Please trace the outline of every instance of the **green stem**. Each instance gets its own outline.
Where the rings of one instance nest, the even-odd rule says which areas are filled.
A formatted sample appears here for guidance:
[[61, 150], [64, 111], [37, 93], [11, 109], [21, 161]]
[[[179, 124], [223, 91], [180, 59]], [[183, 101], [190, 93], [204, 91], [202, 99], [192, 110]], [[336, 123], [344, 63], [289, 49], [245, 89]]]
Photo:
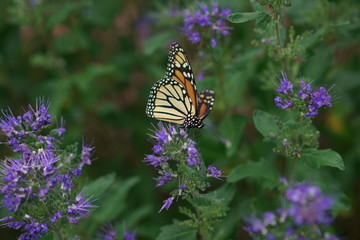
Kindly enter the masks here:
[[[198, 240], [202, 240], [205, 239], [203, 235], [203, 233], [199, 225], [197, 231], [197, 235], [196, 239]], [[198, 222], [200, 222], [199, 219], [200, 219], [199, 212], [197, 208], [198, 207], [195, 207], [196, 217], [197, 215]]]
[[295, 158], [291, 158], [293, 159], [293, 163], [291, 169], [289, 173], [288, 180], [290, 182], [292, 177], [295, 170], [296, 165], [297, 161], [297, 159]]
[[[280, 28], [279, 24], [280, 18], [280, 14], [277, 14], [276, 17], [275, 26], [277, 41], [279, 48], [279, 50], [281, 50], [283, 49], [285, 44], [282, 44], [280, 34]], [[286, 75], [287, 73], [288, 75], [287, 59], [284, 57], [282, 57], [281, 62], [282, 60], [283, 70]]]

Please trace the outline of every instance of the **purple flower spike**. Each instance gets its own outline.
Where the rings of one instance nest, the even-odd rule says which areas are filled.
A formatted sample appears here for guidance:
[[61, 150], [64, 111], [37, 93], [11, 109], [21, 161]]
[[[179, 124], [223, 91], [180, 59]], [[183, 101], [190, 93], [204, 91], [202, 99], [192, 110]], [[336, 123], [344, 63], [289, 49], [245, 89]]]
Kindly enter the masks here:
[[160, 212], [164, 209], [168, 210], [168, 208], [172, 205], [174, 198], [175, 197], [171, 197], [163, 201], [163, 205], [159, 211]]
[[[67, 210], [67, 214], [70, 216], [81, 218], [89, 215], [89, 210], [95, 206], [91, 204], [90, 198], [85, 200], [81, 192], [76, 195], [75, 202], [69, 206]], [[72, 222], [70, 221], [74, 219], [68, 219], [71, 224]]]
[[322, 195], [321, 191], [318, 187], [305, 184], [300, 184], [296, 186], [291, 188], [286, 191], [286, 197], [292, 204], [288, 211], [289, 216], [291, 216], [296, 224], [299, 225], [308, 223], [309, 224], [329, 224], [333, 219], [328, 215], [331, 207], [333, 203], [331, 199], [327, 197]]
[[124, 234], [124, 240], [135, 240], [136, 232], [137, 231], [129, 232], [126, 231]]
[[81, 160], [82, 160], [80, 165], [91, 165], [91, 159], [92, 153], [94, 148], [89, 146], [83, 145], [82, 147]]
[[194, 12], [186, 11], [184, 18], [184, 23], [182, 28], [185, 35], [189, 41], [195, 44], [200, 42], [204, 40], [209, 41], [209, 44], [213, 47], [218, 46], [218, 41], [221, 36], [226, 36], [230, 34], [231, 27], [226, 24], [226, 20], [227, 16], [231, 14], [231, 9], [220, 9], [217, 3], [213, 3], [210, 8], [204, 3], [199, 3], [199, 9]]
[[101, 227], [99, 233], [97, 235], [103, 240], [115, 240], [117, 239], [116, 234], [116, 232], [112, 224], [108, 223]]
[[211, 165], [209, 165], [207, 170], [208, 172], [207, 176], [210, 177], [218, 178], [222, 176], [222, 172], [216, 168]]
[[285, 73], [283, 71], [281, 78], [278, 74], [277, 76], [280, 81], [280, 85], [278, 85], [278, 88], [274, 91], [281, 93], [285, 95], [289, 95], [288, 94], [293, 92], [293, 85], [288, 79]]
[[50, 216], [50, 221], [53, 223], [55, 223], [57, 220], [62, 218], [62, 215], [60, 211], [58, 209], [53, 216], [52, 214], [51, 218]]
[[157, 178], [154, 179], [157, 181], [156, 187], [159, 187], [163, 185], [172, 180], [173, 176], [174, 177], [176, 176], [168, 172], [165, 172], [161, 177]]
[[290, 108], [294, 105], [293, 104], [290, 100], [285, 100], [280, 97], [275, 97], [274, 101], [276, 105], [276, 107], [283, 109]]

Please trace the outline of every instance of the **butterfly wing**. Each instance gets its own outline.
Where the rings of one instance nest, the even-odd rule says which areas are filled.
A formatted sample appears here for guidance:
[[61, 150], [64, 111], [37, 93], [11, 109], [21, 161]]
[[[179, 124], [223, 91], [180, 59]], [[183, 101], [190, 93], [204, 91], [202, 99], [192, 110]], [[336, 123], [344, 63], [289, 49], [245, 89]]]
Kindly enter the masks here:
[[197, 104], [196, 85], [194, 75], [189, 61], [183, 48], [179, 44], [175, 42], [171, 46], [169, 53], [167, 70], [166, 73], [166, 77], [171, 78], [177, 82], [184, 87], [187, 94], [191, 100], [192, 105], [196, 110]]
[[171, 78], [165, 77], [157, 82], [151, 89], [146, 109], [146, 114], [150, 117], [152, 117], [162, 121], [172, 122], [183, 126], [185, 120], [187, 116], [196, 114], [196, 110], [192, 104], [191, 100], [186, 91], [184, 87], [175, 80]]
[[197, 93], [197, 117], [202, 120], [207, 116], [212, 109], [212, 108], [214, 104], [215, 95], [213, 91], [208, 89], [205, 89]]

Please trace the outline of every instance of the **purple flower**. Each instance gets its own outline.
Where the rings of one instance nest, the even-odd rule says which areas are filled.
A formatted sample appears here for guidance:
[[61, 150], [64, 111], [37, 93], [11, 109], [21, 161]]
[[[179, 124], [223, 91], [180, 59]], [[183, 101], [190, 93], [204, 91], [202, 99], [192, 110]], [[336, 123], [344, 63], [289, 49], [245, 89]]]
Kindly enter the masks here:
[[244, 229], [246, 232], [251, 233], [260, 233], [264, 235], [267, 234], [268, 230], [266, 229], [266, 225], [264, 225], [262, 221], [259, 219], [255, 218], [251, 218], [247, 220], [248, 225], [245, 226]]
[[2, 109], [2, 113], [4, 116], [5, 117], [1, 119], [0, 123], [0, 127], [5, 136], [9, 138], [15, 137], [23, 128], [21, 124], [22, 122], [22, 120], [20, 116], [15, 118], [11, 112], [12, 111], [3, 111]]
[[270, 225], [274, 225], [272, 226], [276, 225], [276, 217], [274, 213], [270, 212], [265, 212], [263, 215], [264, 220], [263, 222], [265, 226]]
[[160, 144], [164, 144], [170, 141], [171, 141], [171, 136], [167, 131], [165, 128], [166, 127], [162, 124], [159, 124], [159, 132], [158, 130], [155, 134], [157, 139], [159, 143]]
[[91, 165], [91, 161], [90, 157], [91, 158], [94, 147], [87, 146], [83, 144], [82, 148], [81, 157], [81, 161], [80, 166], [85, 165]]
[[293, 92], [293, 85], [288, 79], [285, 73], [283, 72], [282, 71], [282, 76], [277, 75], [277, 76], [280, 81], [280, 85], [277, 85], [278, 88], [274, 91], [281, 93], [285, 95], [289, 95], [288, 94]]
[[147, 162], [154, 167], [157, 167], [161, 161], [160, 158], [154, 155], [148, 155], [146, 156], [144, 161]]
[[163, 149], [162, 145], [158, 144], [156, 145], [155, 146], [154, 144], [153, 151], [155, 154], [159, 154], [163, 152], [164, 151], [164, 147]]
[[189, 187], [185, 185], [181, 185], [178, 189], [178, 195], [181, 195], [183, 191], [183, 190], [188, 188]]
[[168, 210], [168, 208], [172, 205], [174, 198], [175, 197], [171, 197], [163, 201], [163, 204], [160, 210], [158, 211], [160, 212], [164, 209]]
[[124, 240], [135, 240], [136, 232], [137, 231], [129, 232], [126, 231], [124, 234]]
[[290, 108], [294, 105], [293, 104], [290, 100], [285, 100], [280, 97], [275, 97], [274, 101], [276, 105], [276, 107], [283, 109]]
[[62, 216], [61, 211], [57, 210], [50, 218], [50, 221], [53, 223], [55, 223], [57, 220], [62, 218]]
[[212, 47], [216, 47], [217, 45], [217, 40], [214, 38], [212, 38], [211, 41], [211, 45]]
[[323, 86], [316, 90], [312, 90], [310, 83], [306, 83], [302, 81], [299, 81], [300, 90], [297, 92], [297, 96], [293, 91], [293, 84], [288, 80], [286, 75], [282, 72], [282, 77], [278, 76], [280, 83], [275, 91], [283, 94], [286, 96], [286, 100], [281, 97], [277, 96], [274, 100], [276, 107], [284, 109], [294, 107], [301, 112], [305, 112], [305, 117], [315, 117], [318, 113], [318, 109], [322, 107], [332, 107], [332, 98], [329, 92], [331, 88], [327, 91]]
[[38, 99], [37, 102], [35, 110], [30, 106], [28, 107], [30, 108], [34, 115], [34, 119], [30, 124], [31, 127], [33, 131], [37, 131], [37, 130], [42, 128], [50, 124], [51, 122], [50, 117], [51, 119], [51, 115], [48, 112], [49, 103], [47, 102], [43, 99]]
[[204, 72], [198, 72], [197, 77], [196, 77], [198, 81], [202, 81], [204, 78]]
[[159, 187], [163, 185], [172, 180], [173, 176], [174, 177], [176, 176], [168, 172], [166, 172], [160, 177], [154, 179], [157, 181], [156, 187]]
[[332, 222], [332, 218], [328, 215], [333, 202], [329, 197], [322, 195], [321, 191], [318, 187], [305, 184], [300, 184], [296, 186], [291, 188], [286, 191], [286, 198], [290, 201], [291, 205], [288, 211], [289, 216], [293, 218], [294, 222], [298, 225], [305, 224], [328, 224]]
[[108, 223], [101, 227], [99, 233], [96, 234], [103, 240], [115, 240], [117, 239], [116, 234], [116, 232], [112, 224]]
[[299, 84], [302, 90], [298, 91], [298, 94], [302, 100], [307, 99], [310, 95], [312, 91], [310, 84], [308, 84], [302, 81], [300, 81]]
[[49, 226], [28, 215], [28, 204], [38, 206], [45, 204], [49, 211], [48, 214], [40, 211], [36, 214], [36, 218], [41, 220], [46, 219], [50, 222], [55, 222], [61, 218], [67, 218], [70, 223], [77, 223], [78, 219], [89, 214], [89, 209], [93, 206], [88, 199], [84, 199], [80, 193], [75, 198], [75, 200], [71, 198], [75, 177], [81, 175], [81, 167], [79, 172], [79, 165], [84, 164], [89, 164], [91, 155], [92, 147], [83, 146], [83, 150], [80, 158], [75, 145], [69, 146], [64, 152], [60, 147], [62, 139], [62, 135], [66, 130], [62, 127], [48, 131], [46, 128], [51, 122], [51, 117], [48, 111], [49, 104], [42, 99], [38, 100], [35, 108], [29, 106], [27, 111], [21, 116], [14, 116], [10, 111], [1, 111], [5, 115], [0, 121], [0, 127], [3, 134], [8, 138], [7, 143], [11, 148], [13, 152], [17, 152], [17, 158], [8, 158], [0, 163], [0, 192], [2, 195], [2, 203], [10, 212], [14, 212], [14, 218], [5, 218], [1, 220], [4, 226], [15, 229], [22, 229], [24, 233], [20, 235], [19, 239], [35, 239], [39, 238], [49, 230], [53, 225]]
[[[95, 206], [91, 204], [90, 198], [86, 199], [85, 200], [83, 196], [81, 191], [80, 193], [77, 194], [74, 202], [69, 206], [67, 210], [67, 214], [69, 215], [70, 219], [68, 219], [71, 224], [73, 220], [71, 217], [81, 218], [89, 215], [89, 210]], [[77, 223], [76, 221], [75, 225]]]
[[29, 220], [31, 222], [23, 226], [23, 231], [27, 231], [26, 232], [20, 235], [18, 239], [20, 240], [37, 239], [41, 237], [41, 236], [49, 231], [47, 224], [38, 222], [32, 217], [28, 215], [25, 215], [25, 218]]
[[199, 165], [200, 163], [200, 161], [198, 155], [197, 149], [195, 148], [196, 142], [193, 141], [189, 139], [189, 140], [184, 143], [183, 148], [183, 149], [187, 151], [188, 155], [187, 162], [189, 166]]
[[216, 47], [218, 44], [218, 38], [221, 36], [226, 36], [230, 34], [229, 30], [233, 29], [225, 23], [227, 16], [231, 13], [231, 9], [219, 9], [218, 3], [213, 3], [210, 8], [204, 3], [199, 3], [199, 9], [193, 12], [187, 10], [184, 17], [184, 23], [182, 28], [185, 35], [191, 43], [200, 43], [203, 39], [208, 40], [212, 47]]
[[211, 165], [209, 165], [207, 171], [207, 173], [208, 171], [207, 176], [210, 177], [218, 178], [222, 176], [222, 172], [218, 169]]

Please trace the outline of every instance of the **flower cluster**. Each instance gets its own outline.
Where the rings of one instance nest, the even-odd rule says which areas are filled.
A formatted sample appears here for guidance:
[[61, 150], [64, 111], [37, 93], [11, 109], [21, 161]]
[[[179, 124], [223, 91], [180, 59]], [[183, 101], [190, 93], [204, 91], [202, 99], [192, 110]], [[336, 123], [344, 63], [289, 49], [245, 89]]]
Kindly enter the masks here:
[[[279, 209], [275, 212], [265, 212], [261, 218], [253, 217], [246, 220], [247, 224], [243, 229], [256, 238], [262, 236], [267, 238], [265, 239], [307, 239], [308, 235], [303, 235], [303, 232], [313, 235], [317, 239], [331, 239], [336, 240], [338, 238], [320, 230], [321, 225], [329, 225], [333, 220], [329, 214], [332, 203], [332, 199], [323, 195], [320, 189], [316, 186], [305, 184], [299, 184], [286, 190], [285, 197], [287, 201], [288, 207]], [[302, 231], [307, 227], [309, 231]]]
[[177, 128], [172, 125], [166, 125], [160, 122], [155, 129], [153, 135], [150, 135], [153, 143], [153, 154], [146, 156], [144, 161], [155, 168], [159, 175], [156, 179], [156, 186], [159, 187], [169, 182], [174, 181], [178, 182], [179, 186], [173, 191], [168, 199], [164, 200], [164, 204], [160, 210], [167, 209], [171, 206], [176, 196], [186, 196], [188, 193], [193, 194], [205, 189], [208, 185], [204, 180], [208, 177], [218, 178], [222, 176], [222, 172], [213, 166], [210, 166], [206, 169], [205, 165], [200, 159], [196, 146], [196, 142], [190, 139], [186, 131], [182, 128]]
[[[100, 230], [97, 235], [98, 235], [99, 238], [103, 240], [114, 240], [118, 239], [117, 236], [117, 234], [112, 224], [110, 223], [108, 223], [101, 227]], [[136, 233], [135, 231], [131, 232], [129, 232], [125, 231], [123, 237], [124, 240], [135, 240]]]
[[[15, 116], [9, 111], [2, 111], [4, 116], [0, 121], [0, 129], [7, 139], [6, 144], [17, 154], [15, 158], [8, 157], [0, 163], [0, 177], [1, 181], [0, 192], [3, 196], [3, 206], [13, 213], [13, 217], [0, 219], [6, 227], [17, 229], [21, 228], [24, 232], [18, 239], [36, 239], [51, 229], [50, 225], [61, 219], [66, 219], [69, 223], [76, 224], [79, 219], [89, 214], [89, 209], [93, 207], [90, 199], [86, 199], [81, 192], [74, 196], [74, 181], [81, 173], [83, 165], [91, 163], [92, 147], [84, 145], [82, 153], [78, 154], [74, 146], [64, 151], [60, 147], [65, 129], [62, 125], [50, 131], [45, 130], [51, 123], [51, 117], [48, 111], [49, 104], [43, 100], [39, 100], [34, 108], [30, 106], [23, 115]], [[32, 209], [36, 209], [36, 213], [33, 217]]]
[[284, 109], [290, 108], [294, 108], [304, 113], [306, 117], [314, 117], [318, 115], [318, 110], [322, 107], [332, 107], [332, 98], [329, 93], [330, 89], [328, 91], [323, 87], [313, 90], [310, 84], [302, 81], [299, 82], [299, 89], [296, 94], [293, 89], [293, 85], [288, 79], [285, 73], [282, 73], [282, 76], [278, 76], [280, 83], [275, 91], [282, 94], [283, 97], [278, 96], [274, 98], [274, 100], [276, 107]]
[[212, 47], [216, 47], [218, 44], [218, 40], [220, 36], [226, 36], [230, 34], [231, 27], [226, 24], [226, 19], [229, 14], [230, 16], [231, 10], [229, 9], [220, 9], [217, 3], [213, 3], [210, 9], [205, 3], [199, 3], [199, 9], [194, 12], [189, 11], [185, 12], [183, 31], [190, 42], [195, 43], [199, 43], [204, 40], [209, 41]]

